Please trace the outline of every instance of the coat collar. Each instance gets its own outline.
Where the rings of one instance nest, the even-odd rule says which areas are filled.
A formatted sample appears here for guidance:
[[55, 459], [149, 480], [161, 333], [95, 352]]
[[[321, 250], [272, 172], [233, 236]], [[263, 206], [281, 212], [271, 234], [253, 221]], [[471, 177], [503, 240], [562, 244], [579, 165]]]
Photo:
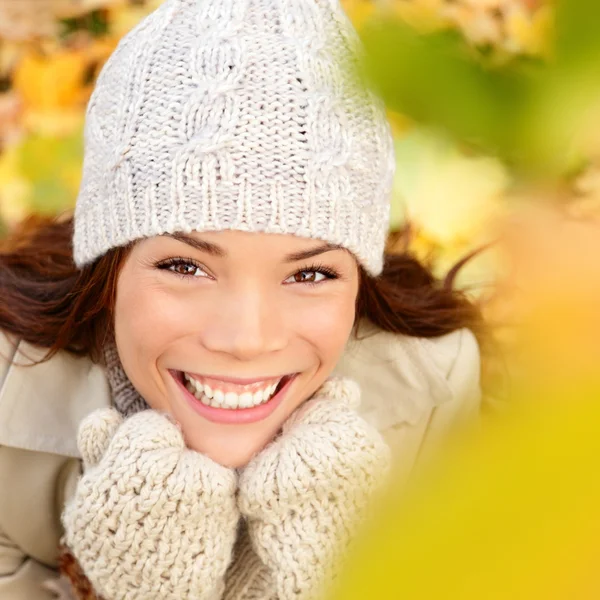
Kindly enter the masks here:
[[454, 395], [448, 381], [450, 366], [458, 350], [455, 333], [436, 339], [429, 339], [385, 332], [365, 320], [361, 325], [357, 339], [351, 339], [335, 370], [338, 373], [358, 380], [362, 389], [361, 415], [379, 430], [402, 423], [414, 425], [427, 413], [437, 406], [450, 400]]
[[[112, 405], [110, 389], [104, 369], [87, 358], [80, 358], [62, 351], [44, 363], [26, 367], [44, 356], [45, 351], [24, 342], [14, 345], [0, 331], [0, 445], [76, 457], [80, 456], [77, 447], [77, 432], [81, 420], [94, 410]], [[360, 330], [359, 339], [350, 341], [334, 373], [354, 378], [360, 384], [362, 392], [361, 415], [381, 431], [401, 423], [415, 424], [435, 407], [454, 397], [447, 380], [450, 365], [458, 348], [450, 335], [438, 341], [386, 333], [366, 323]]]
[[23, 342], [19, 343], [16, 349], [6, 337], [0, 334], [0, 356], [14, 356], [13, 363], [8, 365], [0, 393], [0, 444], [32, 451], [39, 451], [75, 457], [79, 457], [76, 440], [79, 423], [88, 414], [97, 408], [111, 406], [110, 391], [103, 369], [86, 358], [75, 357], [65, 352], [60, 352], [46, 362], [31, 366], [32, 362], [39, 360], [44, 356], [45, 351]]

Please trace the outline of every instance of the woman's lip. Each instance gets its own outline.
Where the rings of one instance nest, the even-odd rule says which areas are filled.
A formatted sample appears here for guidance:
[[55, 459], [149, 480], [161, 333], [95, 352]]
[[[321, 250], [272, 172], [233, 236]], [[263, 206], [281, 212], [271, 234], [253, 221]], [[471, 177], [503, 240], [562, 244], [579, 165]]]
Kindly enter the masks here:
[[227, 424], [246, 424], [260, 421], [268, 417], [279, 405], [283, 400], [296, 377], [297, 373], [290, 376], [281, 389], [267, 402], [256, 407], [241, 409], [225, 409], [208, 406], [199, 401], [194, 395], [189, 392], [182, 381], [172, 372], [171, 374], [184, 395], [184, 397], [193, 410], [209, 421], [216, 423]]

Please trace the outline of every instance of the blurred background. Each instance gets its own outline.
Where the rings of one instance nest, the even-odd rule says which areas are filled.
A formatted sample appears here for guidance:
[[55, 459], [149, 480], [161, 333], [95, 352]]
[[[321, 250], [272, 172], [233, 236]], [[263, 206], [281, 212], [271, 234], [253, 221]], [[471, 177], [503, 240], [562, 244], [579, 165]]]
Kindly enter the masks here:
[[[600, 4], [595, 0], [341, 0], [365, 43], [367, 74], [386, 102], [395, 137], [398, 162], [389, 246], [392, 251], [414, 253], [443, 279], [460, 263], [456, 283], [481, 305], [495, 349], [483, 362], [488, 413], [493, 416], [482, 438], [457, 454], [432, 486], [398, 516], [399, 496], [393, 492], [360, 549], [341, 598], [389, 597], [432, 598], [600, 598], [597, 560], [600, 536], [598, 469], [600, 410], [600, 31]], [[99, 71], [121, 38], [163, 0], [0, 0], [0, 236], [31, 213], [54, 214], [73, 207], [80, 180], [84, 110]]]

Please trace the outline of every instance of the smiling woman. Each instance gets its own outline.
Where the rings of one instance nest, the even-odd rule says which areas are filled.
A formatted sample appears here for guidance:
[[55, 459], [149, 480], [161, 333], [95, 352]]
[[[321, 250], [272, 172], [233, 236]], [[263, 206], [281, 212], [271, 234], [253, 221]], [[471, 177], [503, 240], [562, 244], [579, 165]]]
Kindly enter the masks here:
[[[2, 244], [0, 271], [4, 301], [0, 309], [0, 326], [8, 335], [2, 351], [16, 363], [6, 371], [0, 404], [0, 473], [20, 499], [19, 508], [4, 493], [0, 497], [0, 531], [12, 522], [14, 539], [3, 541], [11, 555], [29, 547], [28, 568], [0, 583], [0, 590], [36, 591], [30, 598], [46, 598], [40, 582], [52, 576], [45, 566], [55, 567], [60, 532], [55, 525], [62, 503], [55, 504], [56, 489], [65, 501], [79, 472], [75, 442], [76, 426], [89, 411], [112, 402], [126, 416], [151, 407], [171, 413], [180, 423], [188, 446], [228, 465], [243, 465], [273, 438], [295, 408], [311, 396], [335, 366], [363, 383], [363, 413], [397, 450], [397, 458], [410, 468], [416, 452], [435, 431], [476, 415], [478, 370], [477, 349], [464, 335], [465, 327], [479, 328], [478, 312], [459, 293], [437, 285], [429, 273], [409, 256], [388, 256], [382, 274], [375, 279], [365, 272], [346, 250], [302, 238], [231, 231], [149, 238], [133, 245], [111, 250], [92, 265], [79, 270], [72, 262], [72, 219], [50, 221], [32, 218]], [[451, 402], [436, 391], [440, 359], [453, 367], [442, 366], [456, 392]], [[82, 576], [63, 556], [63, 564], [80, 590], [88, 589]], [[33, 539], [28, 533], [31, 510], [42, 516]], [[434, 342], [424, 357], [409, 340]], [[229, 584], [234, 591], [240, 584], [232, 570]], [[48, 361], [32, 367], [18, 367], [32, 361]], [[361, 340], [361, 326], [372, 335]], [[105, 372], [113, 392], [106, 393]], [[404, 398], [417, 399], [417, 406], [408, 404]], [[415, 407], [421, 414], [413, 419]]]
[[63, 545], [62, 566], [79, 598], [122, 599], [312, 599], [329, 580], [389, 467], [389, 444], [409, 470], [422, 450], [458, 421], [475, 416], [479, 397], [477, 346], [470, 331], [480, 326], [477, 311], [457, 292], [439, 284], [410, 256], [385, 256], [394, 155], [384, 109], [351, 68], [357, 61], [356, 36], [337, 2], [246, 0], [167, 0], [122, 41], [102, 73], [87, 110], [84, 174], [74, 216], [52, 221], [28, 221], [3, 244], [0, 261], [2, 352], [6, 358], [0, 371], [0, 481], [7, 481], [0, 498], [0, 566], [0, 593], [17, 600], [50, 597], [43, 581], [56, 577], [60, 541]]

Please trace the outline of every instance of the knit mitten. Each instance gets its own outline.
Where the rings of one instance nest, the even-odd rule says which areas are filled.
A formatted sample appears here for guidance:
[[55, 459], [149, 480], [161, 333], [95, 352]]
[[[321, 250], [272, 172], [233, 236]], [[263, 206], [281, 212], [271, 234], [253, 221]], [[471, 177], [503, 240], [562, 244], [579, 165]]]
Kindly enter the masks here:
[[106, 600], [179, 600], [183, 599], [214, 600], [221, 598], [224, 587], [224, 575], [231, 558], [239, 517], [235, 499], [236, 481], [235, 472], [186, 447], [180, 430], [168, 417], [151, 410], [144, 411], [124, 420], [114, 409], [103, 409], [90, 414], [80, 426], [78, 442], [86, 470], [78, 483], [74, 497], [63, 512], [64, 540], [93, 586], [96, 593]]
[[364, 421], [354, 410], [358, 406], [360, 395], [358, 385], [350, 380], [336, 377], [327, 381], [314, 396], [292, 414], [283, 426], [282, 434], [254, 458], [241, 473], [239, 487], [239, 507], [248, 522], [249, 535], [259, 557], [271, 573], [278, 600], [316, 598], [322, 591], [323, 585], [334, 581], [357, 525], [361, 522], [372, 495], [385, 480], [390, 464], [390, 451], [378, 432]]

